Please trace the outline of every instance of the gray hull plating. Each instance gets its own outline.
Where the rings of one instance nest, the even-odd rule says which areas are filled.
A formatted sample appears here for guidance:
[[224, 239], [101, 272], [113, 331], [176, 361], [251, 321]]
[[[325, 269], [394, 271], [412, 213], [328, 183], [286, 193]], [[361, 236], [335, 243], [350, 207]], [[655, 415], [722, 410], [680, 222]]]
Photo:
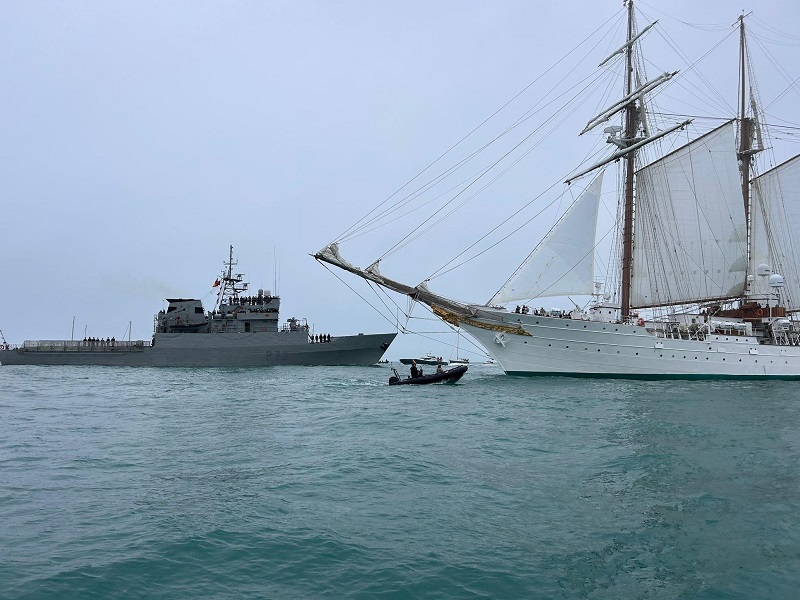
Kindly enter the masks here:
[[161, 367], [257, 367], [281, 365], [336, 366], [355, 365], [370, 365], [378, 362], [395, 337], [396, 333], [362, 335], [336, 337], [325, 343], [310, 343], [305, 332], [280, 331], [276, 332], [234, 333], [157, 333], [154, 345], [87, 346], [80, 343], [57, 342], [35, 347], [24, 347], [0, 351], [0, 365], [83, 365]]

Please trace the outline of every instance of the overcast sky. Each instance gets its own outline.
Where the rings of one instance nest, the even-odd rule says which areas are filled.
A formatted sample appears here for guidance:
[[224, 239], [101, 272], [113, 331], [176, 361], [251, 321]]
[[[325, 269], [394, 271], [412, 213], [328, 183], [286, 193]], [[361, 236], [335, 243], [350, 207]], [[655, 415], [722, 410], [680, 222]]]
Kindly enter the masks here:
[[[375, 296], [355, 277], [341, 273], [346, 285], [310, 257], [412, 177], [605, 22], [622, 22], [620, 0], [335, 2], [331, 1], [147, 2], [47, 2], [26, 0], [0, 2], [0, 235], [0, 327], [8, 341], [70, 338], [74, 316], [76, 336], [123, 337], [130, 321], [134, 338], [149, 339], [153, 317], [168, 296], [197, 297], [212, 305], [211, 286], [231, 245], [253, 288], [271, 289], [277, 277], [283, 317], [306, 317], [318, 332], [337, 334], [388, 331], [394, 328], [347, 286], [377, 303]], [[640, 28], [654, 20], [694, 60], [722, 39], [743, 9], [778, 32], [761, 27], [767, 50], [792, 77], [800, 77], [800, 3], [795, 1], [653, 0], [638, 3]], [[485, 224], [486, 215], [533, 196], [586, 157], [589, 147], [577, 128], [530, 161], [480, 207], [465, 213], [476, 226]], [[435, 290], [470, 301], [486, 301], [525, 257], [545, 227], [503, 247], [501, 254], [457, 273]], [[440, 230], [398, 260], [413, 285], [440, 265], [436, 261], [474, 233], [467, 224], [456, 231]], [[712, 77], [729, 74], [730, 107], [736, 104], [736, 56], [715, 54], [706, 65]], [[405, 336], [388, 352], [390, 357], [431, 350], [449, 356], [450, 350], [422, 337]], [[390, 230], [354, 247], [356, 263], [365, 266], [395, 240]], [[786, 89], [788, 82], [772, 69], [760, 78], [762, 96], [768, 101]], [[793, 89], [771, 108], [796, 124], [800, 118], [781, 106], [799, 105], [797, 92]], [[622, 38], [606, 40], [598, 49], [596, 65]], [[414, 322], [417, 331], [443, 330], [436, 322]], [[684, 67], [655, 59], [653, 72]]]

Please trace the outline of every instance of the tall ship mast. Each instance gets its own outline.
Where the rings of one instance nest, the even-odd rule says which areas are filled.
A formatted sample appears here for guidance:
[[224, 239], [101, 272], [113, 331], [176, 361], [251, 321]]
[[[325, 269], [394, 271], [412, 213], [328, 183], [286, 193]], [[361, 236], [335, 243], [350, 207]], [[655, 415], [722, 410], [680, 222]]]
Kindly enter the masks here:
[[[800, 378], [800, 323], [791, 316], [800, 309], [800, 245], [795, 242], [800, 213], [800, 165], [799, 155], [760, 175], [753, 175], [754, 156], [763, 148], [761, 126], [753, 90], [746, 86], [748, 57], [744, 15], [738, 18], [739, 48], [739, 98], [736, 115], [717, 120], [712, 127], [699, 127], [694, 119], [661, 113], [655, 121], [650, 110], [656, 96], [680, 73], [671, 70], [647, 79], [640, 46], [657, 21], [638, 32], [633, 0], [626, 1], [626, 40], [600, 66], [623, 63], [623, 97], [592, 117], [581, 133], [596, 135], [601, 125], [611, 152], [565, 177], [568, 184], [582, 190], [556, 223], [488, 302], [479, 304], [460, 301], [431, 291], [431, 276], [412, 286], [383, 274], [382, 260], [421, 235], [416, 231], [362, 270], [343, 258], [339, 244], [380, 222], [381, 216], [371, 216], [315, 254], [316, 258], [427, 306], [442, 320], [474, 337], [508, 374], [651, 378]], [[594, 274], [598, 244], [596, 231], [605, 169], [611, 165], [620, 165], [620, 198], [615, 229], [618, 270], [609, 269], [604, 291]], [[547, 298], [592, 295], [591, 304], [566, 311], [542, 308]]]

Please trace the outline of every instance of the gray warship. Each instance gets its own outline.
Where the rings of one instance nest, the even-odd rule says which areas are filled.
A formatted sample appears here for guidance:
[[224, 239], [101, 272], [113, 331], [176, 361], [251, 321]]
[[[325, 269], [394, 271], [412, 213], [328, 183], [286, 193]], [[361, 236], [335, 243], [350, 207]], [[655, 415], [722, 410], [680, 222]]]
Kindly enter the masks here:
[[397, 334], [393, 333], [340, 336], [313, 334], [305, 319], [291, 318], [279, 325], [280, 297], [261, 290], [251, 296], [242, 274], [234, 273], [233, 246], [224, 270], [213, 286], [220, 287], [213, 310], [205, 312], [201, 299], [167, 298], [168, 306], [155, 316], [154, 334], [151, 340], [128, 340], [104, 339], [26, 341], [20, 345], [8, 344], [3, 337], [0, 347], [0, 365], [78, 365], [168, 367], [255, 367], [281, 365], [335, 366], [354, 365], [370, 365], [378, 362]]

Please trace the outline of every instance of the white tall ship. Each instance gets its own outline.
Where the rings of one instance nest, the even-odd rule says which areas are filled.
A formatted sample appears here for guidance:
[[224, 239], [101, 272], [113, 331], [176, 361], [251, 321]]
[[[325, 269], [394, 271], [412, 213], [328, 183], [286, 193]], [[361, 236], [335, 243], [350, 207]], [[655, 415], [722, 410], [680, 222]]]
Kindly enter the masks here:
[[[791, 316], [800, 309], [800, 239], [795, 234], [800, 218], [800, 154], [761, 174], [755, 173], [756, 157], [767, 146], [767, 133], [754, 89], [747, 85], [749, 57], [743, 16], [739, 18], [740, 52], [738, 113], [678, 147], [677, 132], [695, 130], [691, 119], [673, 117], [671, 124], [660, 115], [660, 128], [650, 119], [651, 100], [678, 72], [667, 72], [649, 80], [640, 68], [645, 64], [639, 46], [654, 23], [637, 32], [633, 1], [627, 1], [627, 41], [600, 66], [618, 61], [624, 69], [624, 93], [620, 100], [591, 118], [581, 134], [603, 129], [611, 150], [590, 166], [575, 170], [567, 182], [584, 190], [506, 283], [484, 305], [462, 302], [431, 292], [427, 280], [413, 287], [382, 275], [378, 260], [362, 270], [342, 258], [337, 240], [316, 254], [316, 258], [429, 306], [438, 317], [472, 335], [508, 374], [643, 378], [800, 378], [800, 323]], [[596, 229], [604, 169], [612, 163], [620, 165], [620, 197], [613, 254], [617, 266], [602, 285], [595, 280]], [[549, 297], [592, 296], [591, 303], [567, 312], [543, 309]]]

